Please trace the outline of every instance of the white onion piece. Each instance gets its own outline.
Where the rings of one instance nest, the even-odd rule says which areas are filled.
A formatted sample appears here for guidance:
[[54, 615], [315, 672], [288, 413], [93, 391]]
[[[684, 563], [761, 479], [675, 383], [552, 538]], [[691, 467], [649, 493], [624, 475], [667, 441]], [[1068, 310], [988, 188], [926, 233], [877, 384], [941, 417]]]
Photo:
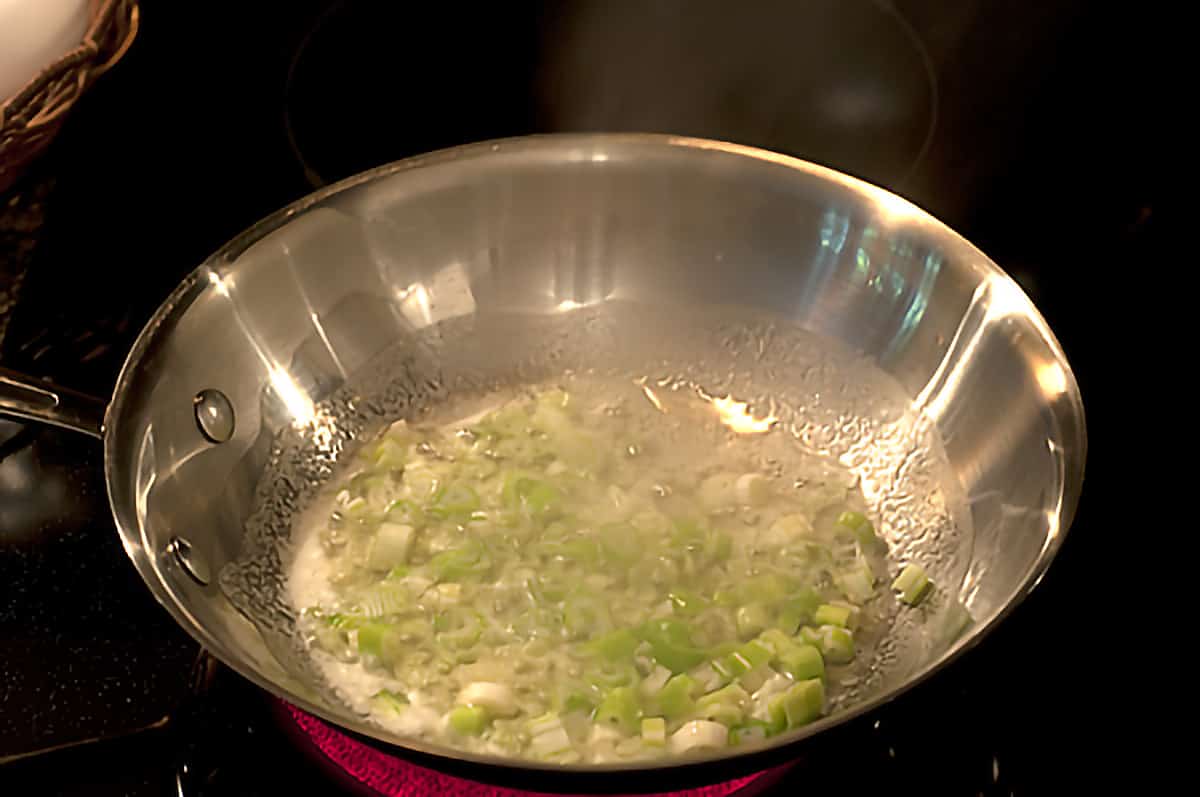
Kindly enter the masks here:
[[507, 685], [491, 682], [474, 682], [463, 688], [458, 695], [458, 702], [462, 704], [478, 706], [485, 708], [494, 716], [507, 717], [514, 716], [519, 710], [515, 697], [511, 689]]
[[670, 750], [674, 753], [684, 753], [692, 750], [708, 748], [718, 749], [727, 746], [729, 730], [721, 723], [705, 720], [693, 720], [685, 724], [670, 737]]

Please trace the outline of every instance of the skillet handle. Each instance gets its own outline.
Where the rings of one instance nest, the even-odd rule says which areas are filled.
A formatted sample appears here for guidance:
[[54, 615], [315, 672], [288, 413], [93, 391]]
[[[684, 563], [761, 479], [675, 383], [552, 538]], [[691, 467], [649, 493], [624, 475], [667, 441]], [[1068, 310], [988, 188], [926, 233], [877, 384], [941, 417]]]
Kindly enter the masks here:
[[103, 424], [106, 402], [97, 398], [55, 386], [30, 377], [0, 368], [0, 417], [6, 416], [49, 424], [79, 432], [103, 439]]

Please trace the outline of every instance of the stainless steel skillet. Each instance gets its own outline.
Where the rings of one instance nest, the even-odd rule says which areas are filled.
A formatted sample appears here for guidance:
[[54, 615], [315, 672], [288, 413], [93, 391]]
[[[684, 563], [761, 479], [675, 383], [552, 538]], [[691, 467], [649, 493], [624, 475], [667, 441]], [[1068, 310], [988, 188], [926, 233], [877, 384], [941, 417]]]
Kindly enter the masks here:
[[[637, 783], [714, 781], [795, 754], [932, 674], [990, 630], [1044, 575], [1071, 521], [1082, 484], [1087, 439], [1078, 387], [1057, 341], [1029, 300], [993, 262], [941, 223], [899, 197], [836, 172], [781, 155], [719, 142], [651, 135], [570, 135], [517, 139], [460, 147], [382, 167], [322, 190], [262, 221], [214, 254], [172, 293], [138, 336], [108, 404], [0, 371], [0, 413], [57, 424], [102, 437], [108, 497], [125, 549], [153, 593], [187, 631], [224, 662], [263, 688], [382, 747], [485, 779], [524, 783], [539, 769], [543, 784], [582, 791]], [[477, 755], [389, 735], [333, 700], [300, 651], [283, 588], [292, 521], [356, 440], [383, 421], [499, 380], [518, 381], [635, 354], [652, 366], [694, 368], [748, 399], [770, 397], [791, 408], [786, 428], [806, 445], [843, 460], [864, 478], [882, 532], [898, 557], [923, 559], [948, 598], [919, 622], [901, 617], [857, 698], [831, 716], [752, 751], [734, 749], [698, 762], [556, 766]], [[954, 640], [937, 635], [956, 600], [967, 607], [974, 622]], [[940, 481], [922, 476], [921, 457], [933, 449], [949, 468]]]

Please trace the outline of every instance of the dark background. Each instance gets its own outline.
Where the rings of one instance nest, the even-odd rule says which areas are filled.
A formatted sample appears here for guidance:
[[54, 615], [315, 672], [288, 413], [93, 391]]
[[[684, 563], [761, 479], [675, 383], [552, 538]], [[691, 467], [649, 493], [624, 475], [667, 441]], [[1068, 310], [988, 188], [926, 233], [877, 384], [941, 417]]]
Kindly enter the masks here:
[[[0, 364], [104, 396], [141, 324], [182, 276], [240, 229], [322, 184], [406, 155], [484, 138], [565, 130], [652, 130], [722, 138], [796, 154], [883, 185], [917, 202], [972, 240], [1020, 281], [1056, 331], [1078, 376], [1088, 413], [1090, 444], [1087, 480], [1078, 518], [1045, 582], [978, 650], [882, 714], [883, 735], [806, 770], [799, 784], [838, 787], [840, 772], [864, 789], [953, 794], [1043, 794], [1131, 771], [1142, 761], [1126, 713], [1142, 701], [1145, 646], [1127, 624], [1132, 581], [1156, 568], [1131, 544], [1124, 497], [1134, 490], [1128, 473], [1154, 467], [1123, 419], [1142, 397], [1128, 383], [1156, 365], [1133, 352], [1146, 308], [1139, 289], [1160, 274], [1166, 129], [1156, 69], [1162, 26], [1143, 5], [1107, 10], [1092, 2], [870, 2], [518, 2], [491, 5], [258, 0], [247, 3], [143, 2], [141, 35], [127, 57], [86, 96], [49, 152], [0, 201]], [[28, 756], [0, 767], [16, 794], [174, 794], [184, 761], [193, 794], [268, 794], [321, 777], [275, 729], [264, 699], [226, 671], [196, 667], [197, 649], [151, 599], [121, 550], [107, 515], [96, 445], [65, 433], [0, 421], [0, 757]]]

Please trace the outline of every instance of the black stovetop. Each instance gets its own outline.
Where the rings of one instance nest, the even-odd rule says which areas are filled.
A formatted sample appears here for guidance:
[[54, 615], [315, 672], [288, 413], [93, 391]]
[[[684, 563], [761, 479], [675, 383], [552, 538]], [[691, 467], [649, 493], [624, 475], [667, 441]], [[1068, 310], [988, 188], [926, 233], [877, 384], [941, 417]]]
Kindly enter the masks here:
[[[1105, 381], [1118, 274], [1145, 262], [1156, 237], [1159, 190], [1149, 163], [1153, 133], [1135, 64], [1143, 46], [1136, 18], [1121, 19], [1121, 52], [1103, 44], [1117, 31], [1093, 4], [1062, 0], [1017, 10], [1011, 4], [917, 0], [730, 4], [711, 2], [523, 2], [479, 9], [465, 5], [261, 0], [239, 6], [143, 2], [142, 34], [128, 56], [87, 95], [52, 148], [0, 202], [0, 365], [104, 395], [139, 327], [182, 276], [239, 230], [317, 186], [387, 160], [472, 140], [541, 131], [648, 129], [718, 137], [786, 151], [857, 174], [908, 196], [965, 234], [1018, 278], [1056, 330], [1077, 372], [1089, 412], [1090, 472], [1078, 518], [1044, 583], [986, 641], [942, 674], [889, 706], [817, 760], [801, 762], [772, 790], [1006, 795], [1050, 793], [1089, 770], [1113, 713], [1112, 659], [1094, 653], [1119, 617], [1095, 612], [1098, 574], [1128, 571], [1112, 547], [1121, 534], [1105, 504], [1117, 484], [1117, 394]], [[282, 728], [273, 702], [203, 654], [151, 598], [125, 557], [108, 515], [96, 443], [66, 432], [0, 420], [0, 763], [0, 794], [269, 795], [305, 788], [331, 794], [347, 785], [299, 750]]]

